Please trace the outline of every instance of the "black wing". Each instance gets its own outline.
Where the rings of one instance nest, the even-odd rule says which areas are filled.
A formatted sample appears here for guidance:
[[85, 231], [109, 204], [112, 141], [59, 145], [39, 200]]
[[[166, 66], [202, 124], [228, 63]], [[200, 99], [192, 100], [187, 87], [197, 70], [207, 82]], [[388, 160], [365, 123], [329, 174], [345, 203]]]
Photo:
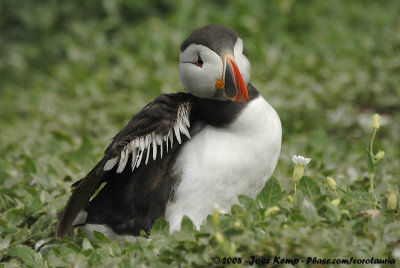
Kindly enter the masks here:
[[[134, 116], [126, 126], [113, 138], [113, 142], [107, 148], [104, 156], [90, 172], [87, 176], [74, 184], [75, 188], [71, 197], [61, 215], [57, 230], [57, 236], [61, 238], [66, 234], [73, 224], [79, 212], [87, 205], [89, 200], [96, 190], [107, 177], [112, 177], [119, 173], [132, 173], [134, 169], [147, 164], [150, 158], [150, 153], [153, 160], [162, 158], [164, 151], [168, 152], [170, 147], [171, 149], [175, 138], [181, 144], [181, 133], [190, 138], [188, 129], [190, 126], [190, 111], [193, 101], [193, 96], [185, 93], [177, 93], [160, 95], [157, 99], [145, 106], [138, 114]], [[128, 159], [131, 161], [130, 170], [127, 170]]]

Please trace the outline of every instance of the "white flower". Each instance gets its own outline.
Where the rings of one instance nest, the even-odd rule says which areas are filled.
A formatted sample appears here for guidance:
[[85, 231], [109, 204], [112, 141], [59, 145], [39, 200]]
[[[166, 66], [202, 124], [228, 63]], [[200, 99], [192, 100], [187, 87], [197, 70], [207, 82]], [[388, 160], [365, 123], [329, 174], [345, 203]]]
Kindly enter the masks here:
[[296, 165], [300, 165], [305, 166], [311, 161], [311, 158], [306, 158], [302, 156], [299, 155], [299, 156], [294, 155], [292, 158], [292, 160]]

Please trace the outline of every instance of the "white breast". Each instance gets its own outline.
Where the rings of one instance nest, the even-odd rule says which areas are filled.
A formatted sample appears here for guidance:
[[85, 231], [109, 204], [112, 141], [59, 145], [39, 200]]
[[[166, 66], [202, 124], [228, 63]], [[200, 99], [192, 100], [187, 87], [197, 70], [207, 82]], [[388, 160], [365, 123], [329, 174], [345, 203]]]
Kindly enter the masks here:
[[175, 163], [174, 172], [180, 173], [182, 179], [176, 190], [174, 200], [167, 205], [165, 217], [171, 223], [171, 231], [180, 229], [182, 217], [186, 214], [198, 227], [206, 217], [216, 207], [229, 212], [232, 204], [237, 203], [237, 196], [243, 194], [254, 198], [261, 189], [274, 170], [279, 157], [281, 145], [281, 123], [276, 111], [260, 96], [254, 100], [242, 111], [237, 120], [228, 126], [221, 128], [207, 126], [198, 133], [188, 142], [184, 146]]

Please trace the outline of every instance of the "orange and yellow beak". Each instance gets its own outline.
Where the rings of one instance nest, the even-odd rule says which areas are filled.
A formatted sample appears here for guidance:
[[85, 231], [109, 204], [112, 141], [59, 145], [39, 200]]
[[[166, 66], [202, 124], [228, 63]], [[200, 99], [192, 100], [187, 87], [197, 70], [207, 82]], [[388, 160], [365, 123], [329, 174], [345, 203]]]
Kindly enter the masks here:
[[227, 54], [223, 60], [224, 67], [223, 65], [223, 72], [222, 79], [218, 79], [216, 83], [216, 87], [224, 90], [226, 97], [231, 100], [235, 102], [240, 102], [249, 101], [248, 93], [247, 88], [239, 69], [236, 64], [234, 58], [231, 54]]

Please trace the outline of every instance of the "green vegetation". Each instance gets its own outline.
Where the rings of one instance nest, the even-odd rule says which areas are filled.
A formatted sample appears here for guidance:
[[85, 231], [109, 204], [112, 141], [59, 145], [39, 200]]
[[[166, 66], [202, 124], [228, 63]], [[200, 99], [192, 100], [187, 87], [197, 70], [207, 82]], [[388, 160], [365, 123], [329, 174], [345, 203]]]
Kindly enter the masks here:
[[[113, 266], [132, 267], [136, 265], [160, 267], [168, 265], [212, 265], [212, 257], [240, 257], [247, 261], [250, 256], [292, 258], [391, 258], [400, 264], [399, 182], [400, 174], [400, 2], [396, 0], [378, 1], [191, 1], [175, 0], [39, 1], [3, 0], [0, 4], [0, 266], [65, 267]], [[283, 147], [277, 169], [256, 200], [239, 196], [240, 205], [233, 205], [231, 215], [219, 215], [216, 211], [198, 232], [188, 218], [184, 220], [181, 231], [168, 235], [166, 222], [160, 219], [153, 228], [150, 241], [141, 236], [136, 243], [117, 244], [96, 233], [98, 243], [90, 242], [85, 235], [75, 230], [75, 236], [61, 240], [55, 238], [57, 215], [70, 196], [70, 184], [85, 175], [101, 156], [113, 136], [143, 106], [161, 93], [182, 91], [177, 66], [180, 42], [195, 28], [210, 23], [227, 25], [235, 29], [244, 41], [245, 51], [252, 65], [252, 82], [279, 113], [283, 127]], [[291, 201], [294, 197], [292, 156], [298, 154], [312, 158], [297, 186], [296, 204]], [[375, 112], [381, 114], [381, 123], [371, 153], [372, 117]], [[335, 180], [337, 189], [327, 184], [327, 175]], [[384, 158], [377, 162], [376, 157], [379, 150], [385, 151]]]

